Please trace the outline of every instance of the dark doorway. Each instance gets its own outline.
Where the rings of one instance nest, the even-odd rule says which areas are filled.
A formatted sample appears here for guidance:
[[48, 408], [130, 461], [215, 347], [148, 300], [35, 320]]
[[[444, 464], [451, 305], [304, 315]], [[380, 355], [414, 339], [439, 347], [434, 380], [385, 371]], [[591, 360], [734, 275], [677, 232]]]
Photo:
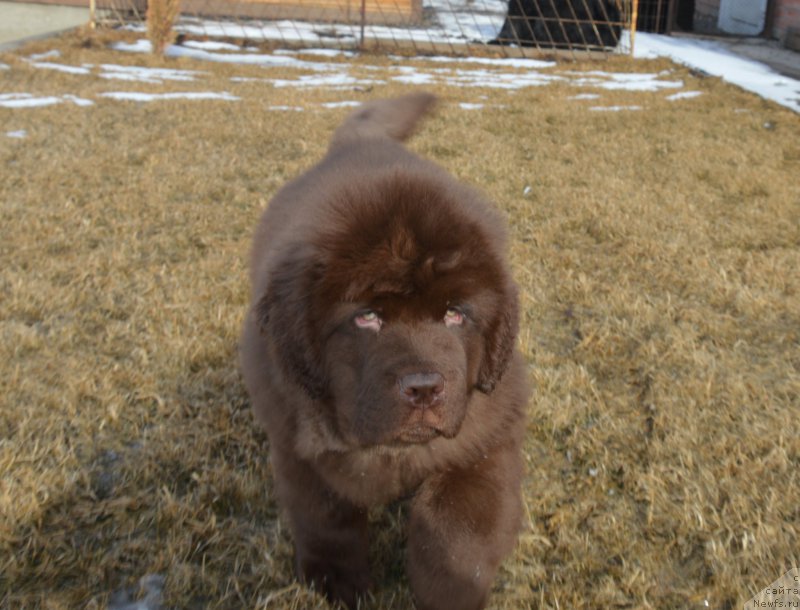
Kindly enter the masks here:
[[636, 25], [637, 30], [658, 33], [669, 33], [674, 29], [685, 31], [693, 31], [694, 25], [695, 0], [639, 0], [637, 21]]
[[695, 8], [695, 0], [678, 0], [677, 4], [676, 17], [675, 21], [678, 29], [688, 32], [693, 31], [693, 23]]
[[639, 31], [662, 33], [668, 32], [669, 28], [668, 26], [669, 6], [675, 0], [640, 0], [638, 6], [638, 16], [636, 26]]

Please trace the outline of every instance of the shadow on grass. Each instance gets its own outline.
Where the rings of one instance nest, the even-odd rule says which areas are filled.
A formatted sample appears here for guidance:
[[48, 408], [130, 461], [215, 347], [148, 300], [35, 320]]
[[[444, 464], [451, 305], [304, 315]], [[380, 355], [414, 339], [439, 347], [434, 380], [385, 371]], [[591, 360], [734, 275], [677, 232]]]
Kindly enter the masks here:
[[[328, 607], [322, 599], [295, 582], [291, 536], [279, 517], [269, 465], [267, 437], [255, 424], [236, 370], [227, 358], [226, 365], [211, 368], [195, 361], [174, 385], [173, 393], [144, 409], [167, 415], [147, 417], [139, 438], [122, 446], [95, 446], [61, 493], [45, 498], [38, 511], [5, 537], [4, 550], [8, 563], [0, 576], [0, 605], [5, 608], [54, 607], [126, 608], [133, 600], [150, 599], [149, 610], [161, 607], [161, 590], [150, 585], [163, 583], [163, 603], [168, 607], [189, 608], [266, 607], [277, 597], [293, 597], [297, 608]], [[381, 586], [365, 600], [364, 607], [382, 607], [384, 598], [397, 598], [399, 589], [405, 589], [404, 562], [404, 519], [401, 505], [374, 514], [373, 580]], [[141, 398], [135, 407], [142, 410]]]

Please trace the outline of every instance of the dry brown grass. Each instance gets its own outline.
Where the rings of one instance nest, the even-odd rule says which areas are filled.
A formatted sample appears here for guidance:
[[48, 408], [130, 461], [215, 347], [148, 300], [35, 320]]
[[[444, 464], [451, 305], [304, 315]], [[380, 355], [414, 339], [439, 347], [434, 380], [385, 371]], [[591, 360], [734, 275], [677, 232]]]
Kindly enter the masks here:
[[[512, 257], [524, 304], [521, 342], [536, 388], [531, 406], [525, 498], [527, 522], [516, 551], [498, 577], [490, 608], [734, 608], [799, 562], [800, 398], [800, 116], [712, 79], [701, 79], [666, 63], [646, 64], [619, 59], [600, 67], [618, 70], [669, 70], [704, 96], [674, 104], [653, 93], [603, 92], [604, 102], [644, 105], [642, 112], [590, 113], [565, 84], [513, 92], [435, 87], [444, 103], [410, 145], [486, 191], [508, 215], [513, 237]], [[110, 594], [151, 573], [166, 576], [165, 605], [176, 608], [325, 608], [324, 602], [292, 580], [290, 540], [274, 505], [265, 439], [253, 426], [236, 364], [236, 335], [248, 301], [245, 261], [251, 227], [277, 187], [322, 156], [329, 133], [347, 111], [320, 109], [318, 102], [388, 96], [410, 89], [398, 84], [378, 85], [372, 92], [274, 88], [261, 82], [230, 84], [231, 75], [265, 76], [264, 69], [178, 61], [166, 65], [207, 71], [203, 82], [135, 86], [135, 90], [230, 90], [243, 98], [238, 102], [163, 102], [145, 105], [97, 99], [97, 105], [0, 111], [0, 473], [0, 608], [105, 608]], [[32, 69], [20, 56], [57, 46], [63, 63], [164, 63], [154, 58], [109, 52], [101, 38], [74, 36], [0, 57], [11, 68], [0, 74], [4, 91], [92, 96], [125, 87], [101, 79]], [[412, 607], [402, 570], [403, 506], [375, 513], [375, 580], [380, 584], [364, 607], [401, 610]], [[455, 102], [476, 102], [479, 93], [492, 110], [464, 111]], [[305, 113], [266, 112], [268, 105], [307, 105]], [[368, 56], [354, 63], [384, 69], [392, 60]], [[6, 138], [6, 131], [27, 129], [24, 140]]]
[[175, 34], [173, 27], [179, 14], [180, 6], [180, 0], [149, 0], [147, 8], [146, 19], [148, 38], [151, 43], [153, 53], [159, 56], [163, 56], [165, 49], [175, 40]]

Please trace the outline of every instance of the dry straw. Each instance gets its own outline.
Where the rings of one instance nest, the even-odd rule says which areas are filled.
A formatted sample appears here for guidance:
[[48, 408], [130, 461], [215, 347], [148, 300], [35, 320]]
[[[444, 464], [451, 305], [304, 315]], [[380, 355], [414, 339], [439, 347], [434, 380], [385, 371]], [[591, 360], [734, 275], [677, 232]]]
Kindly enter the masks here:
[[180, 12], [180, 0], [149, 0], [147, 9], [146, 18], [148, 37], [151, 43], [153, 52], [157, 55], [162, 56], [165, 50], [175, 39], [175, 35], [173, 27]]

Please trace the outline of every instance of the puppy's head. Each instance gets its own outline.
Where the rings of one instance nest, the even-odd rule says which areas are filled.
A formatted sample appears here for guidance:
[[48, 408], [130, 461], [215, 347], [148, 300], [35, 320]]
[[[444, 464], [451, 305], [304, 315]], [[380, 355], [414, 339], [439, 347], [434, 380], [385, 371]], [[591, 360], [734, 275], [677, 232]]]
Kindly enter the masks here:
[[480, 196], [438, 172], [424, 175], [396, 172], [340, 189], [314, 238], [287, 251], [275, 270], [255, 311], [263, 330], [274, 343], [288, 375], [323, 408], [328, 409], [339, 436], [357, 446], [425, 442], [440, 436], [456, 436], [466, 413], [469, 396], [475, 391], [490, 393], [508, 365], [516, 339], [518, 318], [517, 291], [502, 259], [505, 242], [502, 224]]

